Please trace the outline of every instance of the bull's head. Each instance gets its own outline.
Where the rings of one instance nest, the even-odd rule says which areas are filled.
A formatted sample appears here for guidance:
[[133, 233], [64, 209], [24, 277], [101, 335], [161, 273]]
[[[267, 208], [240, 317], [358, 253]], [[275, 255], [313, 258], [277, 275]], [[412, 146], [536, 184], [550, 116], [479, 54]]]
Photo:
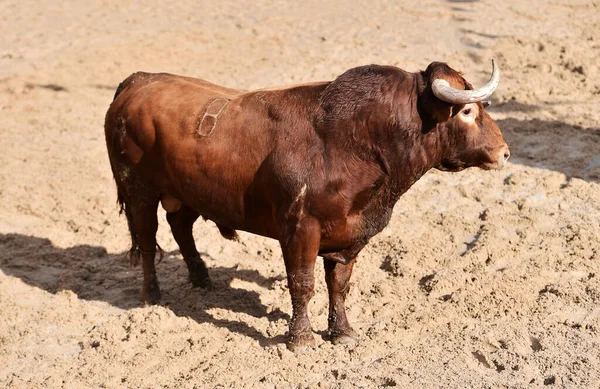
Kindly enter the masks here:
[[492, 75], [488, 83], [481, 88], [475, 89], [457, 72], [444, 63], [437, 62], [431, 63], [422, 75], [426, 86], [419, 97], [419, 107], [424, 116], [440, 134], [440, 138], [444, 146], [440, 165], [435, 167], [441, 170], [457, 171], [470, 167], [479, 167], [485, 169], [503, 169], [510, 155], [508, 147], [502, 136], [500, 130], [492, 118], [486, 113], [485, 108], [491, 104], [487, 100], [497, 87], [499, 79], [499, 71], [492, 59]]

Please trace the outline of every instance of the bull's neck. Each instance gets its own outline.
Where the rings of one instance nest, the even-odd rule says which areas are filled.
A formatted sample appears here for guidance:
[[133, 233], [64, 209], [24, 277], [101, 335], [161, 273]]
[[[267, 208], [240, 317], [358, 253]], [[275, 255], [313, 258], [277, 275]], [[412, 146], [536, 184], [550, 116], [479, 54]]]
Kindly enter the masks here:
[[[326, 141], [368, 163], [378, 163], [387, 176], [387, 192], [391, 195], [390, 200], [394, 201], [432, 167], [439, 166], [442, 156], [444, 143], [438, 128], [423, 123], [417, 107], [417, 100], [424, 87], [424, 83], [421, 74], [368, 66], [364, 71], [370, 78], [359, 73], [341, 76], [325, 88], [320, 96], [318, 114], [313, 122], [317, 124], [315, 128]], [[357, 95], [353, 99], [348, 90], [350, 84]]]
[[402, 139], [398, 143], [390, 145], [386, 153], [389, 166], [390, 182], [392, 191], [399, 196], [405, 192], [419, 179], [428, 171], [432, 168], [439, 165], [441, 158], [441, 152], [439, 140], [435, 133], [430, 132], [425, 134], [421, 133], [421, 127], [410, 124], [406, 124], [397, 130], [402, 131], [406, 131], [406, 137]]
[[[419, 87], [418, 79], [415, 79], [404, 87], [412, 92], [397, 95], [393, 107], [399, 111], [390, 113], [398, 119], [391, 125], [387, 123], [382, 123], [374, 130], [385, 136], [376, 137], [381, 140], [378, 144], [377, 149], [381, 155], [379, 157], [386, 166], [389, 174], [391, 191], [395, 196], [399, 196], [405, 192], [430, 169], [440, 165], [443, 153], [444, 131], [436, 126], [431, 127], [424, 124], [419, 115], [415, 102]], [[384, 118], [386, 115], [377, 115]]]

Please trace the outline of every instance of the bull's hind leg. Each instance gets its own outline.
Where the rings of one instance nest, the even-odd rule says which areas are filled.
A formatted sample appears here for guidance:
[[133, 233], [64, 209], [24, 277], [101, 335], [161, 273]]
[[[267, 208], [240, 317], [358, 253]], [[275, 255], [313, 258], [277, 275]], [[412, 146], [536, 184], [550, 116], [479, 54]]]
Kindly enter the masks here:
[[157, 210], [159, 198], [158, 192], [146, 187], [139, 185], [134, 185], [130, 186], [131, 193], [124, 200], [124, 206], [130, 229], [132, 240], [132, 248], [130, 251], [130, 257], [133, 265], [137, 265], [137, 258], [142, 257], [143, 277], [142, 300], [152, 304], [158, 303], [161, 297], [155, 267], [155, 258], [157, 249], [156, 234], [158, 226], [157, 215]]
[[329, 303], [328, 330], [331, 341], [335, 344], [351, 343], [356, 341], [357, 336], [347, 320], [345, 308], [345, 300], [349, 290], [349, 282], [355, 262], [355, 258], [347, 264], [338, 263], [324, 258], [325, 275], [329, 296]]
[[194, 287], [200, 287], [210, 289], [212, 285], [207, 269], [196, 248], [192, 232], [194, 222], [198, 219], [199, 215], [196, 211], [183, 204], [180, 209], [175, 212], [167, 212], [167, 219], [170, 225], [174, 237], [180, 248], [181, 253], [188, 268], [190, 280]]

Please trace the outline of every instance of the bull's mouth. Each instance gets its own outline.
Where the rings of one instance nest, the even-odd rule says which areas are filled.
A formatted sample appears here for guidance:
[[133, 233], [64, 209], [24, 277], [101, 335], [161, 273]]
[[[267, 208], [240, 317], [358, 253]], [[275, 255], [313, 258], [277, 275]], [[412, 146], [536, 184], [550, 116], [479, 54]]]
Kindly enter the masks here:
[[492, 170], [501, 170], [506, 166], [502, 163], [500, 162], [497, 162], [493, 163], [486, 163], [481, 165], [480, 168], [487, 171]]
[[467, 151], [462, 153], [457, 156], [443, 158], [439, 165], [436, 167], [438, 170], [452, 172], [458, 172], [471, 167], [478, 167], [484, 170], [501, 170], [505, 167], [510, 155], [507, 145], [499, 149], [501, 150], [476, 149]]

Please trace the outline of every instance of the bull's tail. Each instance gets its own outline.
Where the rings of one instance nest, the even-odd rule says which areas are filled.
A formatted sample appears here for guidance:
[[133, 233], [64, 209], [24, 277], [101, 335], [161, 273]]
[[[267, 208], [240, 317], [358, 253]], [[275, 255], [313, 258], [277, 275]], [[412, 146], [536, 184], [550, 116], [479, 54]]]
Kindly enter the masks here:
[[117, 201], [120, 207], [120, 214], [125, 213], [132, 243], [130, 249], [127, 254], [127, 258], [129, 259], [131, 268], [137, 266], [140, 262], [140, 257], [141, 257], [138, 246], [136, 237], [136, 233], [131, 213], [126, 204], [120, 192], [118, 191]]
[[[130, 210], [128, 208], [126, 199], [125, 188], [123, 188], [124, 183], [118, 177], [122, 175], [122, 172], [125, 168], [112, 153], [119, 148], [117, 146], [118, 141], [116, 136], [109, 136], [109, 115], [108, 111], [105, 126], [107, 144], [110, 162], [117, 188], [117, 202], [119, 209], [119, 215], [125, 213], [132, 240], [132, 247], [137, 247], [136, 239], [136, 235]], [[136, 76], [136, 72], [119, 83], [113, 98], [113, 103], [123, 90], [130, 85], [132, 80]], [[120, 180], [122, 185], [119, 184]]]
[[[133, 211], [135, 209], [135, 203], [133, 209], [132, 207], [130, 194], [124, 186], [129, 185], [126, 183], [117, 181], [117, 203], [119, 207], [119, 214], [125, 214], [131, 239], [131, 248], [126, 255], [130, 262], [131, 267], [135, 267], [139, 265], [142, 254], [147, 254], [139, 248], [137, 237], [136, 225], [134, 220]], [[164, 256], [164, 252], [158, 243], [156, 243], [156, 247], [158, 254], [158, 263], [160, 263]], [[156, 212], [156, 207], [153, 211]]]
[[119, 215], [125, 213], [132, 243], [131, 244], [131, 249], [128, 251], [127, 256], [130, 262], [130, 265], [133, 267], [137, 266], [140, 262], [140, 254], [137, 242], [136, 236], [137, 236], [132, 215], [131, 210], [126, 201], [124, 193], [121, 191], [123, 190], [117, 182], [117, 202], [119, 209]]
[[[119, 209], [119, 214], [125, 213], [132, 242], [131, 247], [127, 255], [130, 261], [131, 266], [136, 266], [140, 263], [141, 255], [145, 253], [139, 248], [137, 240], [137, 232], [134, 214], [139, 212], [139, 195], [138, 191], [143, 191], [144, 181], [132, 171], [121, 158], [120, 153], [121, 147], [119, 144], [123, 129], [119, 127], [120, 123], [111, 116], [111, 109], [108, 110], [105, 124], [106, 138], [111, 167], [117, 188], [117, 202]], [[148, 73], [138, 72], [129, 76], [118, 85], [113, 98], [113, 103], [123, 91], [130, 87], [137, 82], [149, 77]], [[157, 243], [157, 250], [159, 253], [159, 262], [163, 259], [163, 251]]]
[[[110, 163], [117, 189], [117, 203], [120, 215], [125, 213], [132, 243], [131, 244], [131, 249], [128, 251], [127, 256], [132, 267], [137, 266], [140, 262], [141, 255], [139, 251], [136, 237], [137, 235], [135, 230], [134, 223], [130, 208], [127, 203], [128, 196], [123, 177], [123, 172], [128, 168], [114, 155], [115, 151], [119, 149], [118, 145], [118, 138], [113, 130], [109, 125], [109, 110], [105, 123], [106, 139]], [[130, 76], [118, 85], [112, 102], [114, 102], [118, 96], [126, 87]]]
[[120, 216], [126, 209], [126, 204], [124, 198], [124, 197], [117, 187], [117, 203], [119, 207], [119, 212]]
[[[127, 258], [129, 259], [131, 267], [135, 267], [139, 265], [141, 259], [141, 255], [145, 253], [139, 248], [137, 241], [137, 235], [133, 218], [130, 207], [128, 207], [127, 203], [124, 198], [118, 187], [117, 202], [120, 208], [120, 214], [125, 213], [130, 234], [132, 243], [130, 249], [127, 254]], [[159, 255], [158, 264], [163, 260], [164, 252], [161, 247], [157, 244], [156, 244]]]

